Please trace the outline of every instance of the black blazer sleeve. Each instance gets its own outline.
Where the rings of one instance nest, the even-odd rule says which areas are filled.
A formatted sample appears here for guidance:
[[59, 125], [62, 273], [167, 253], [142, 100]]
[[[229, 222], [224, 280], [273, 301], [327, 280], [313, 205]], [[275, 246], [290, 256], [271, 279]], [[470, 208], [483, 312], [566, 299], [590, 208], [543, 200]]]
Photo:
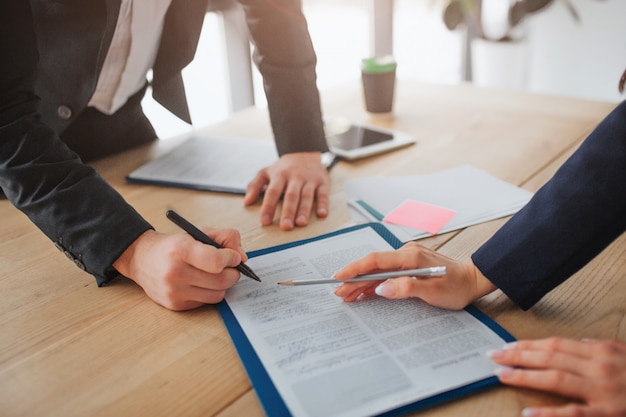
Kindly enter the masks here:
[[131, 207], [91, 168], [82, 164], [79, 158], [65, 146], [54, 131], [40, 121], [38, 110], [38, 99], [35, 95], [33, 85], [38, 56], [29, 1], [21, 0], [1, 0], [0, 5], [0, 111], [0, 187], [15, 206], [23, 212], [78, 266], [95, 276], [100, 286], [118, 274], [111, 265], [137, 237], [152, 227]]
[[255, 46], [254, 60], [262, 75], [272, 125], [279, 154], [314, 151], [326, 152], [328, 150], [323, 129], [319, 94], [316, 83], [316, 57], [308, 31], [307, 23], [301, 9], [301, 2], [297, 0], [239, 0], [246, 12], [248, 26]]
[[579, 270], [626, 230], [626, 102], [622, 102], [606, 117], [546, 184], [536, 194], [527, 205], [509, 220], [505, 225], [472, 256], [473, 261], [482, 273], [522, 308], [528, 309], [546, 294]]

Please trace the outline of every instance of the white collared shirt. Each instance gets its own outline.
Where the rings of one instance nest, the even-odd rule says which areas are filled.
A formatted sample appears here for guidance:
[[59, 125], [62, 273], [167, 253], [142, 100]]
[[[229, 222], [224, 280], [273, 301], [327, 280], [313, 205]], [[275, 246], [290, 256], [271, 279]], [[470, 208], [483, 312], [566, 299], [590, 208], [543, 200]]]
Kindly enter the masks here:
[[172, 0], [122, 0], [115, 31], [99, 77], [96, 89], [88, 105], [96, 108], [106, 114], [112, 114], [125, 104], [127, 100], [144, 86], [147, 72], [152, 68], [155, 60], [163, 28], [164, 17]]

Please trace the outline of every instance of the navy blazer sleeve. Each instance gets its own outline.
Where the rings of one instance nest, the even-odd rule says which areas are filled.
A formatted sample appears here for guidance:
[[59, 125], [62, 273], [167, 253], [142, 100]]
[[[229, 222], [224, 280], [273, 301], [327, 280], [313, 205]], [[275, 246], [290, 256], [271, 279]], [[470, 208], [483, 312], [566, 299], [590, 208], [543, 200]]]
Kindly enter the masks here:
[[151, 227], [131, 206], [90, 167], [84, 165], [76, 155], [67, 148], [54, 131], [40, 121], [38, 110], [38, 99], [34, 94], [33, 84], [38, 56], [29, 1], [21, 0], [1, 0], [0, 5], [0, 111], [0, 187], [15, 206], [23, 212], [78, 266], [95, 276], [100, 286], [118, 274], [111, 265], [137, 237]]
[[585, 140], [579, 148], [535, 195], [527, 205], [514, 216], [472, 256], [474, 263], [482, 273], [522, 308], [527, 309], [531, 307], [546, 294], [584, 266], [626, 230], [626, 101], [612, 111]]
[[301, 0], [239, 0], [246, 12], [247, 22], [255, 47], [254, 60], [263, 78], [269, 113], [277, 148], [280, 155], [293, 152], [328, 151], [327, 145], [323, 129], [319, 94], [316, 83], [316, 57], [308, 31], [307, 23], [301, 9]]

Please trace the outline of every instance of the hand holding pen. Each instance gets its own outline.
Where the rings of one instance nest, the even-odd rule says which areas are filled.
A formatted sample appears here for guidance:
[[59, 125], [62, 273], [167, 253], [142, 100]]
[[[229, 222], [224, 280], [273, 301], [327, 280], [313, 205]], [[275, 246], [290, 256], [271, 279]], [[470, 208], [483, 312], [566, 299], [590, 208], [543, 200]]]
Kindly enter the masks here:
[[[211, 245], [216, 248], [223, 248], [223, 246], [219, 244], [173, 210], [168, 210], [166, 213], [167, 218], [169, 219], [197, 240], [205, 244]], [[239, 272], [261, 283], [260, 279], [252, 269], [242, 262], [235, 267]]]
[[239, 281], [240, 273], [235, 269], [246, 256], [240, 247], [241, 237], [235, 229], [214, 229], [210, 235], [230, 249], [217, 249], [199, 242], [185, 233], [168, 234], [146, 229], [130, 244], [112, 265], [121, 274], [137, 283], [151, 300], [168, 309], [177, 311], [188, 310], [222, 301], [227, 290]]

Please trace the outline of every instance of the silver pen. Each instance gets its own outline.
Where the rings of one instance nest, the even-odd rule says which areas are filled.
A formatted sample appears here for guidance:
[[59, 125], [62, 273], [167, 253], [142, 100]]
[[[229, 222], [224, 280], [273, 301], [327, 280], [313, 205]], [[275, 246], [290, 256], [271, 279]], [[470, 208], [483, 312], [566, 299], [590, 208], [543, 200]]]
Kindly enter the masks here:
[[446, 272], [446, 266], [437, 266], [435, 267], [431, 267], [407, 270], [393, 271], [361, 275], [347, 280], [329, 279], [290, 280], [278, 282], [277, 284], [286, 286], [309, 285], [335, 283], [346, 283], [368, 281], [377, 281], [407, 276], [414, 277], [443, 276]]

